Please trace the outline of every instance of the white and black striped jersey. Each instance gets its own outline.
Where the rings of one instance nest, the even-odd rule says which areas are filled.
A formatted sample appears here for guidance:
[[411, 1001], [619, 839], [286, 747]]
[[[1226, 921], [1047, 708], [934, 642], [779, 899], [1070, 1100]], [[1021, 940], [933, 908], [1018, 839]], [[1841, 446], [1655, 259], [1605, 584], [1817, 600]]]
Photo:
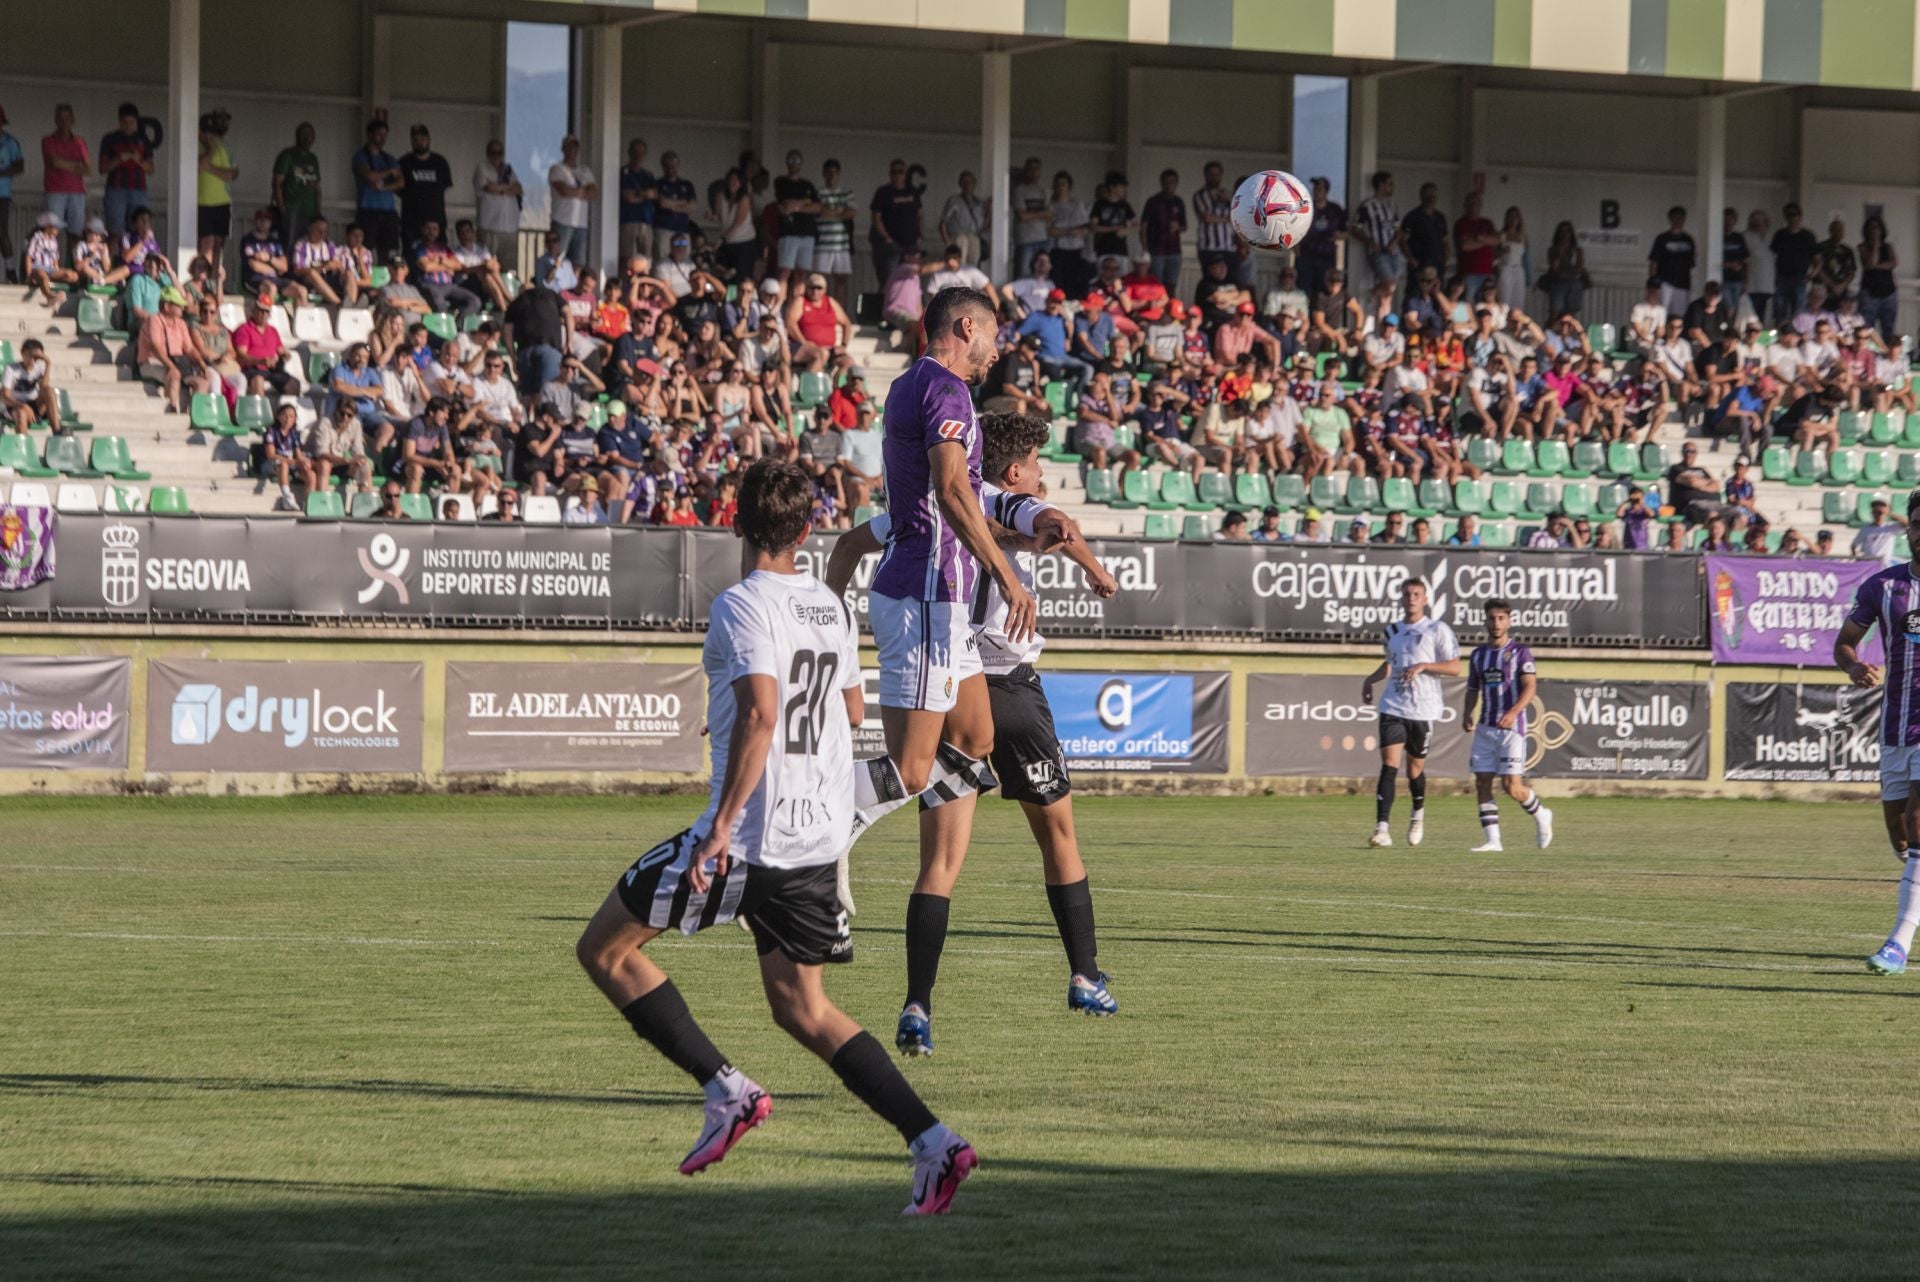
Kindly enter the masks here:
[[1402, 672], [1415, 664], [1447, 662], [1459, 658], [1458, 640], [1449, 625], [1430, 615], [1416, 622], [1396, 621], [1388, 625], [1383, 641], [1389, 668], [1386, 688], [1379, 701], [1379, 713], [1412, 721], [1437, 721], [1445, 714], [1441, 678], [1423, 671], [1403, 683]]
[[693, 830], [703, 835], [710, 830], [723, 788], [736, 712], [733, 682], [749, 674], [777, 680], [779, 714], [764, 771], [733, 832], [732, 857], [769, 868], [802, 868], [835, 862], [851, 842], [854, 796], [851, 732], [841, 691], [861, 683], [854, 629], [848, 607], [812, 575], [757, 571], [721, 594], [712, 605], [702, 659], [708, 686], [708, 727], [711, 749], [710, 804]]
[[[1035, 662], [1046, 644], [1037, 632], [1026, 640], [1015, 644], [1005, 633], [1007, 602], [989, 575], [979, 575], [969, 602], [969, 620], [978, 644], [984, 669], [988, 675], [1003, 675], [1021, 665]], [[1009, 492], [984, 484], [981, 498], [984, 513], [997, 524], [1029, 537], [1034, 535], [1034, 520], [1041, 512], [1053, 510], [1053, 505], [1030, 495]], [[1036, 555], [1027, 551], [1009, 554], [1010, 565], [1030, 594], [1033, 590]], [[884, 512], [873, 519], [870, 526], [875, 535], [885, 541], [889, 519]]]

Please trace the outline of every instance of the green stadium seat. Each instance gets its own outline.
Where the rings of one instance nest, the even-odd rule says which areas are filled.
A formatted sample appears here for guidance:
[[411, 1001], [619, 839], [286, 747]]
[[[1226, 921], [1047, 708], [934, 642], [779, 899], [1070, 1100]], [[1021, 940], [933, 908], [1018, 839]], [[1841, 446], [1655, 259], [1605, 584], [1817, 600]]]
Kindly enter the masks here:
[[1137, 425], [1132, 423], [1122, 423], [1115, 426], [1114, 431], [1115, 445], [1117, 449], [1126, 450], [1138, 449], [1139, 443], [1139, 429]]
[[1558, 440], [1545, 440], [1538, 444], [1535, 451], [1535, 462], [1528, 474], [1535, 477], [1558, 477], [1567, 471], [1570, 463], [1570, 453], [1565, 442]]
[[86, 449], [76, 437], [68, 434], [57, 434], [48, 436], [44, 450], [45, 466], [65, 475], [76, 477], [98, 477], [102, 473], [88, 465]]
[[391, 274], [389, 268], [382, 266], [376, 266], [371, 269], [370, 278], [371, 285], [375, 289], [381, 288], [391, 282]]
[[1272, 505], [1284, 511], [1297, 511], [1307, 506], [1307, 488], [1305, 478], [1295, 473], [1284, 473], [1271, 477]]
[[1613, 351], [1617, 335], [1614, 325], [1606, 322], [1596, 322], [1589, 325], [1587, 332], [1589, 344], [1595, 352], [1608, 352]]
[[1068, 384], [1063, 380], [1056, 380], [1044, 384], [1044, 395], [1054, 418], [1062, 418], [1068, 414]]
[[1920, 414], [1913, 414], [1904, 417], [1899, 443], [1902, 447], [1912, 449], [1920, 449]]
[[1761, 469], [1763, 478], [1770, 481], [1785, 481], [1792, 473], [1793, 468], [1792, 451], [1788, 446], [1781, 444], [1770, 444], [1763, 452], [1761, 459]]
[[103, 510], [108, 512], [129, 513], [144, 511], [146, 507], [146, 496], [138, 487], [110, 484], [104, 487], [103, 500]]
[[98, 473], [129, 481], [143, 481], [151, 479], [151, 474], [137, 469], [131, 457], [127, 440], [118, 436], [102, 436], [93, 441], [91, 452], [91, 465]]
[[67, 388], [63, 387], [57, 389], [57, 400], [62, 427], [68, 431], [91, 432], [95, 426], [90, 422], [80, 418]]
[[1200, 502], [1211, 508], [1224, 508], [1237, 507], [1232, 479], [1224, 472], [1209, 470], [1201, 475], [1197, 493]]
[[1572, 478], [1585, 479], [1603, 471], [1607, 465], [1606, 449], [1599, 441], [1581, 440], [1573, 447], [1568, 464], [1563, 470], [1563, 475]]
[[1527, 485], [1527, 511], [1531, 514], [1542, 517], [1549, 515], [1559, 509], [1560, 500], [1560, 487], [1555, 483], [1535, 481]]
[[809, 413], [818, 406], [827, 403], [833, 390], [830, 377], [822, 371], [809, 371], [798, 375], [793, 397], [793, 404], [796, 411]]
[[35, 455], [29, 438], [10, 431], [0, 432], [0, 468], [11, 468], [19, 477], [34, 479], [55, 477], [60, 473], [56, 467], [42, 467]]
[[1639, 455], [1635, 447], [1629, 442], [1616, 440], [1610, 443], [1607, 449], [1606, 471], [1616, 476], [1634, 476], [1639, 471]]
[[338, 362], [337, 354], [331, 351], [315, 349], [309, 352], [307, 367], [309, 384], [324, 385], [330, 380], [331, 374]]
[[1315, 379], [1325, 380], [1330, 370], [1340, 358], [1339, 353], [1330, 351], [1318, 354], [1315, 363]]
[[1351, 513], [1369, 513], [1380, 509], [1380, 496], [1378, 484], [1372, 476], [1349, 477], [1346, 485], [1342, 510]]
[[1424, 515], [1435, 515], [1450, 510], [1453, 505], [1453, 495], [1446, 482], [1430, 477], [1422, 480], [1418, 488], [1416, 511]]
[[1858, 411], [1842, 411], [1838, 416], [1836, 425], [1840, 444], [1848, 447], [1861, 439], [1868, 416]]
[[1173, 516], [1164, 512], [1148, 512], [1145, 517], [1143, 537], [1149, 540], [1160, 541], [1171, 541], [1177, 536]]
[[345, 504], [340, 494], [331, 490], [322, 491], [314, 490], [307, 495], [305, 506], [305, 515], [312, 518], [323, 519], [343, 519], [345, 515]]
[[1515, 436], [1506, 440], [1502, 446], [1501, 458], [1495, 469], [1500, 474], [1514, 476], [1525, 475], [1531, 472], [1535, 465], [1535, 450], [1532, 442]]
[[1381, 488], [1381, 505], [1387, 511], [1392, 512], [1409, 513], [1415, 505], [1416, 495], [1411, 481], [1403, 477], [1386, 479]]
[[13, 345], [10, 340], [0, 339], [0, 366], [12, 365], [16, 359]]
[[150, 513], [168, 515], [190, 515], [190, 506], [185, 490], [176, 486], [162, 486], [153, 488], [149, 493], [148, 508]]
[[[1232, 491], [1232, 506], [1240, 510], [1258, 510], [1275, 501], [1268, 479], [1263, 473], [1243, 472], [1234, 477]], [[1296, 475], [1294, 481], [1301, 481]]]
[[110, 299], [89, 295], [79, 299], [77, 315], [77, 327], [82, 335], [113, 341], [125, 341], [129, 336], [127, 331], [114, 328], [112, 321], [112, 305]]
[[1818, 484], [1827, 471], [1826, 451], [1822, 448], [1798, 450], [1795, 454], [1793, 474], [1787, 478], [1787, 484], [1798, 487], [1808, 487]]
[[1496, 521], [1483, 525], [1481, 531], [1482, 545], [1486, 547], [1503, 548], [1511, 548], [1515, 542], [1515, 526], [1509, 523]]
[[1590, 518], [1596, 515], [1596, 490], [1591, 484], [1579, 483], [1569, 483], [1562, 487], [1560, 497], [1561, 509], [1570, 517], [1577, 518], [1586, 517]]
[[1613, 519], [1613, 514], [1617, 512], [1620, 506], [1628, 500], [1628, 488], [1626, 484], [1616, 482], [1600, 486], [1596, 496], [1596, 511], [1606, 519]]
[[1907, 488], [1913, 488], [1920, 485], [1920, 454], [1902, 453], [1898, 455], [1895, 478], [1900, 485]]
[[1783, 543], [1786, 531], [1776, 526], [1768, 529], [1764, 537], [1764, 546], [1767, 553], [1771, 554], [1779, 551]]
[[1147, 507], [1158, 501], [1160, 490], [1159, 474], [1137, 467], [1127, 472], [1121, 486], [1120, 497], [1110, 504], [1116, 509], [1127, 510]]
[[373, 516], [379, 509], [380, 499], [378, 494], [370, 492], [356, 492], [352, 498], [350, 512], [353, 519], [365, 519]]
[[1895, 459], [1891, 451], [1879, 449], [1865, 451], [1861, 458], [1860, 483], [1872, 487], [1882, 487], [1892, 484], [1894, 477]]
[[1485, 515], [1489, 509], [1489, 499], [1487, 483], [1477, 480], [1460, 479], [1454, 482], [1452, 509], [1462, 515]]
[[1639, 466], [1635, 475], [1643, 480], [1653, 480], [1663, 477], [1666, 471], [1674, 462], [1671, 452], [1665, 444], [1656, 442], [1647, 442], [1641, 447], [1639, 455]]
[[[251, 431], [263, 432], [273, 423], [274, 411], [273, 403], [265, 396], [242, 396], [236, 400], [233, 425]], [[225, 401], [216, 395], [213, 399]]]
[[1189, 514], [1184, 517], [1180, 535], [1181, 539], [1189, 541], [1210, 541], [1214, 535], [1209, 517], [1197, 514]]
[[1826, 486], [1848, 487], [1860, 482], [1861, 460], [1858, 452], [1853, 450], [1835, 450], [1828, 460], [1828, 467], [1821, 483]]
[[1508, 517], [1522, 515], [1527, 510], [1520, 482], [1502, 479], [1492, 482], [1489, 507], [1492, 513], [1499, 516]]
[[1071, 426], [1062, 422], [1053, 422], [1051, 426], [1050, 442], [1043, 456], [1051, 461], [1062, 462], [1076, 462], [1080, 456], [1071, 448]]
[[1849, 524], [1852, 520], [1854, 507], [1851, 494], [1837, 490], [1829, 490], [1822, 495], [1822, 522], [1829, 524]]
[[1492, 471], [1501, 460], [1501, 450], [1499, 444], [1488, 437], [1476, 435], [1466, 439], [1466, 458], [1473, 466], [1483, 472]]
[[1111, 471], [1090, 468], [1085, 477], [1086, 497], [1088, 504], [1110, 504], [1118, 495], [1113, 479]]
[[1312, 478], [1309, 489], [1309, 505], [1326, 512], [1335, 509], [1342, 503], [1344, 496], [1341, 479], [1326, 474]]
[[231, 430], [236, 427], [223, 396], [212, 393], [195, 393], [192, 399], [190, 410], [190, 423], [196, 429], [207, 431]]
[[1888, 503], [1891, 508], [1892, 498], [1886, 490], [1862, 490], [1856, 493], [1850, 523], [1857, 526], [1865, 526], [1872, 522], [1871, 505], [1876, 501]]
[[429, 522], [435, 519], [434, 505], [430, 497], [424, 493], [402, 493], [400, 501], [401, 509], [411, 520]]
[[1884, 412], [1876, 412], [1872, 417], [1868, 434], [1869, 444], [1882, 447], [1892, 445], [1900, 439], [1904, 426], [1904, 419], [1897, 419]]
[[1201, 506], [1192, 475], [1183, 469], [1167, 472], [1162, 482], [1159, 499], [1149, 505], [1155, 510], [1173, 510], [1179, 508], [1191, 509]]

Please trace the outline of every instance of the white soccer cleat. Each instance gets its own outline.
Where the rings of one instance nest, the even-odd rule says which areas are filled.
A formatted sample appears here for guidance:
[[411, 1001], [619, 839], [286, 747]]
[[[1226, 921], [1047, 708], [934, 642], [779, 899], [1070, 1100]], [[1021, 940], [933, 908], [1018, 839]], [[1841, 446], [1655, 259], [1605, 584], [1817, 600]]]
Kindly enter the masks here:
[[843, 852], [838, 860], [836, 870], [836, 891], [840, 908], [850, 917], [856, 915], [856, 909], [850, 886], [850, 862], [849, 853]]
[[1488, 842], [1470, 849], [1470, 853], [1500, 853], [1504, 851], [1503, 845], [1498, 842]]
[[1367, 844], [1371, 848], [1382, 848], [1391, 847], [1393, 843], [1388, 826], [1383, 823], [1377, 825]]
[[1409, 824], [1406, 840], [1409, 846], [1416, 847], [1422, 843], [1424, 836], [1424, 830], [1423, 819], [1414, 819]]
[[694, 1175], [724, 1159], [731, 1149], [753, 1129], [763, 1124], [774, 1109], [771, 1097], [755, 1083], [741, 1075], [739, 1089], [727, 1096], [706, 1101], [703, 1126], [699, 1139], [680, 1165], [682, 1175]]
[[1549, 847], [1553, 838], [1553, 812], [1543, 805], [1535, 817], [1537, 829], [1537, 844], [1539, 849], [1545, 849]]

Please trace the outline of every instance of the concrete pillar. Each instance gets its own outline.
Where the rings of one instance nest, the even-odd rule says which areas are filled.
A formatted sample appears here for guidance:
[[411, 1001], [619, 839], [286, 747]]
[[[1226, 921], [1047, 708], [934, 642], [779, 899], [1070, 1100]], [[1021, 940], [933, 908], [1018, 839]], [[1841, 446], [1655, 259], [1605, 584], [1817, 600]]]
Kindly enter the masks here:
[[785, 149], [780, 142], [779, 97], [780, 46], [767, 38], [764, 28], [756, 26], [753, 33], [750, 106], [751, 122], [751, 144], [761, 164], [772, 174], [783, 174]]
[[[1371, 177], [1380, 168], [1379, 145], [1379, 80], [1377, 76], [1357, 75], [1350, 77], [1348, 107], [1348, 152], [1346, 205], [1350, 225], [1360, 205], [1372, 196]], [[1361, 274], [1366, 255], [1357, 242], [1350, 238], [1342, 243], [1339, 261], [1346, 273], [1349, 294], [1366, 299], [1372, 283], [1371, 272]]]
[[198, 119], [201, 113], [200, 88], [201, 64], [201, 0], [170, 0], [168, 43], [167, 146], [161, 153], [165, 166], [168, 212], [164, 242], [177, 269], [184, 274], [197, 249]]
[[1152, 195], [1159, 191], [1158, 172], [1149, 172], [1144, 150], [1150, 118], [1146, 81], [1148, 69], [1129, 64], [1125, 69], [1126, 101], [1125, 128], [1122, 144], [1124, 148], [1124, 166], [1130, 181], [1129, 199], [1138, 211]]
[[1700, 282], [1721, 280], [1724, 240], [1722, 215], [1726, 204], [1726, 99], [1719, 96], [1704, 96], [1699, 99], [1697, 119], [1697, 189], [1689, 219], [1699, 250]]
[[[1467, 194], [1473, 190], [1475, 178], [1484, 172], [1486, 164], [1486, 90], [1479, 85], [1477, 77], [1470, 71], [1462, 73], [1458, 98], [1457, 137], [1458, 174], [1449, 217], [1460, 217]], [[1416, 199], [1418, 193], [1408, 193]]]
[[589, 131], [583, 149], [600, 187], [594, 206], [592, 239], [589, 260], [604, 273], [618, 273], [619, 173], [624, 159], [621, 129], [623, 29], [614, 25], [600, 25], [589, 30], [587, 55], [590, 83]]
[[[393, 45], [391, 16], [377, 12], [376, 0], [365, 0], [365, 26], [372, 39], [363, 54], [362, 91], [365, 120], [384, 117], [390, 109], [392, 100], [391, 59]], [[408, 141], [404, 134], [394, 137], [390, 124], [389, 150], [398, 154], [406, 150]], [[355, 139], [355, 149], [365, 142], [364, 135]]]
[[981, 181], [992, 211], [988, 242], [988, 275], [995, 283], [1007, 282], [1010, 259], [1010, 231], [1011, 103], [1012, 55], [1001, 50], [982, 53], [982, 136]]

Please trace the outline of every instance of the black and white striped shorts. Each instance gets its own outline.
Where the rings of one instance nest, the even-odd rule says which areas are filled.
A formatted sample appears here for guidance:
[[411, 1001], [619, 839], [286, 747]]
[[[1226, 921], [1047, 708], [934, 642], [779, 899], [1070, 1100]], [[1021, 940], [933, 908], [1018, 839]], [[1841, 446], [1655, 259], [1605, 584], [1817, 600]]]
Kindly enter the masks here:
[[645, 852], [621, 877], [615, 888], [628, 912], [639, 922], [664, 930], [677, 929], [687, 935], [740, 918], [748, 922], [761, 955], [777, 950], [799, 965], [851, 962], [853, 949], [846, 915], [839, 906], [834, 863], [791, 869], [750, 865], [736, 857], [725, 876], [714, 878], [705, 893], [695, 891], [686, 876], [699, 836], [690, 828]]

